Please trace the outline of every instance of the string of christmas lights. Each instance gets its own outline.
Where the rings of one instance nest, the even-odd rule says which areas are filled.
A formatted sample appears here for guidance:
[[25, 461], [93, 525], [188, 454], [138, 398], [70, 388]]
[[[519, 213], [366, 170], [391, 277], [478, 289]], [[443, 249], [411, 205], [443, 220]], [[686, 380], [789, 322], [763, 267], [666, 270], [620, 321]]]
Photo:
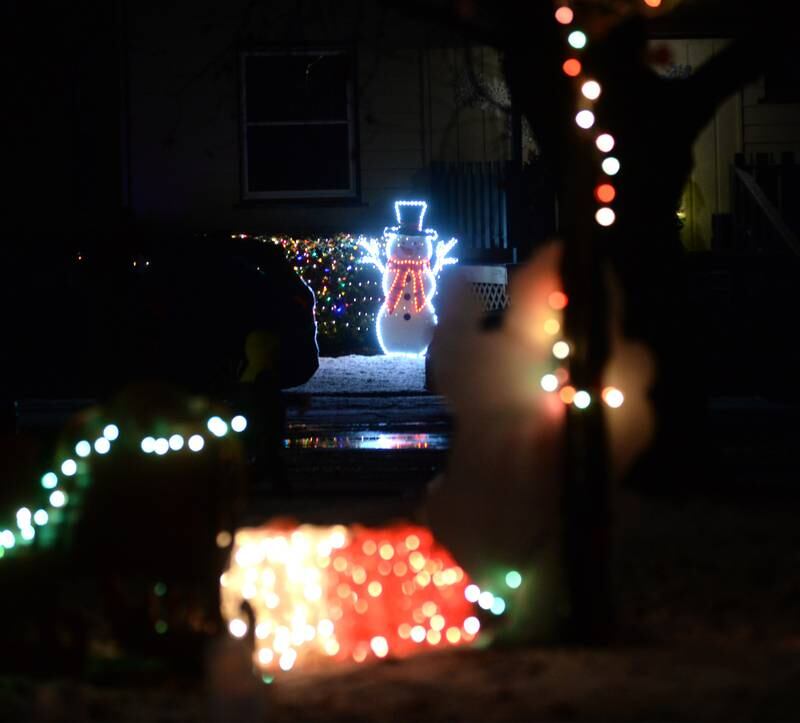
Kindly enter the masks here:
[[356, 238], [347, 233], [328, 238], [254, 237], [258, 240], [280, 246], [297, 274], [305, 281], [316, 295], [316, 316], [321, 343], [324, 353], [326, 344], [354, 349], [375, 349], [375, 342], [372, 334], [377, 312], [383, 300], [380, 282], [375, 280], [369, 265], [363, 262]]
[[[74, 455], [57, 461], [52, 470], [45, 472], [40, 479], [39, 497], [34, 503], [16, 509], [15, 524], [0, 527], [0, 560], [13, 553], [29, 547], [38, 542], [47, 547], [55, 541], [56, 529], [65, 519], [65, 513], [68, 506], [73, 506], [79, 501], [82, 491], [90, 484], [91, 458], [106, 455], [125, 438], [117, 424], [110, 423], [103, 426], [100, 435], [92, 442], [88, 439], [81, 439], [74, 444]], [[206, 447], [206, 437], [198, 429], [192, 430], [182, 427], [180, 431], [164, 436], [147, 436], [140, 440], [139, 447], [143, 453], [161, 456], [186, 450], [196, 454]], [[216, 414], [207, 420], [205, 426], [214, 439], [225, 437], [231, 429], [234, 433], [242, 433], [247, 427], [247, 419], [241, 415], [234, 415], [228, 423]], [[131, 440], [137, 435], [130, 434]]]
[[[598, 81], [587, 75], [578, 55], [588, 44], [587, 34], [574, 24], [576, 19], [574, 10], [562, 0], [557, 0], [554, 16], [557, 23], [564, 27], [570, 56], [561, 65], [563, 73], [573, 79], [578, 89], [575, 122], [580, 129], [589, 131], [596, 127], [594, 104], [602, 95], [602, 88]], [[597, 224], [605, 228], [612, 226], [617, 217], [612, 205], [617, 197], [617, 190], [611, 180], [621, 171], [621, 163], [616, 156], [610, 155], [616, 145], [616, 140], [612, 134], [602, 130], [594, 137], [594, 145], [600, 156], [600, 176], [594, 188], [594, 199], [598, 205], [594, 217]], [[559, 366], [552, 371], [544, 375], [540, 381], [541, 386], [546, 392], [557, 393], [564, 404], [572, 404], [579, 409], [586, 409], [593, 402], [591, 393], [587, 390], [579, 390], [568, 383], [569, 373], [565, 366]], [[566, 308], [568, 301], [566, 294], [559, 291], [551, 294], [548, 300], [554, 316], [546, 320], [544, 327], [545, 333], [555, 336], [562, 329], [562, 321], [554, 314]], [[625, 398], [622, 391], [612, 386], [605, 386], [600, 393], [601, 398], [607, 406], [614, 409], [622, 406]], [[566, 361], [572, 352], [570, 343], [563, 338], [555, 341], [552, 348], [553, 357], [558, 361]], [[642, 0], [649, 8], [659, 8], [661, 0]]]

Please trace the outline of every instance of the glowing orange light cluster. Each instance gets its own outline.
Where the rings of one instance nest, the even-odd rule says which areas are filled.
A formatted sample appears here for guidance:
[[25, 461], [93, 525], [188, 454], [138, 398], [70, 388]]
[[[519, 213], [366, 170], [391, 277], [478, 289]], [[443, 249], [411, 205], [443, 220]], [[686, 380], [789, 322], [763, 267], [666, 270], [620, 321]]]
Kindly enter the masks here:
[[650, 7], [653, 8], [658, 8], [662, 4], [662, 0], [644, 0], [645, 4]]
[[300, 666], [313, 667], [325, 661], [361, 663], [369, 659], [407, 656], [437, 647], [470, 643], [476, 638], [480, 625], [464, 592], [471, 581], [446, 550], [436, 543], [428, 529], [408, 524], [379, 529], [356, 527], [319, 527], [304, 525], [291, 529], [269, 526], [237, 530], [230, 566], [221, 579], [222, 610], [232, 636], [243, 637], [251, 631], [242, 606], [247, 602], [254, 615], [254, 662], [265, 674], [287, 671]]

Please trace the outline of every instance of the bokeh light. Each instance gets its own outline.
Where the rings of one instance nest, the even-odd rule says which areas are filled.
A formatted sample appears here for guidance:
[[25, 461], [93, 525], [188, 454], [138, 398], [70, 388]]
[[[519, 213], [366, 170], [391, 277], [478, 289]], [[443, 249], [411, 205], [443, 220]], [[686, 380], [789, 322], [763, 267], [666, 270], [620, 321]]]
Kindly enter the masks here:
[[589, 393], [583, 390], [579, 390], [574, 396], [573, 403], [576, 407], [580, 409], [587, 409], [591, 402], [591, 397]]
[[582, 110], [577, 113], [575, 119], [576, 123], [580, 128], [584, 129], [588, 129], [593, 126], [595, 121], [595, 117], [593, 112], [589, 110]]
[[205, 443], [203, 437], [199, 435], [195, 434], [190, 437], [188, 441], [188, 446], [191, 451], [195, 452], [199, 451], [203, 449]]
[[604, 159], [601, 165], [603, 170], [606, 174], [611, 176], [615, 175], [619, 172], [620, 168], [620, 163], [618, 159], [614, 157], [609, 157]]
[[582, 70], [582, 66], [579, 60], [572, 58], [565, 61], [562, 66], [562, 69], [565, 74], [570, 77], [576, 77], [580, 74]]
[[599, 98], [601, 94], [601, 86], [597, 81], [589, 80], [584, 83], [581, 88], [582, 95], [588, 99], [593, 101]]
[[595, 189], [595, 198], [602, 203], [610, 203], [616, 198], [616, 190], [613, 185], [606, 183], [598, 185]]
[[569, 34], [567, 39], [570, 46], [576, 49], [581, 49], [585, 47], [587, 42], [587, 38], [584, 32], [579, 30], [575, 30]]
[[569, 385], [562, 388], [559, 393], [559, 396], [562, 402], [566, 404], [570, 404], [573, 402], [576, 392], [575, 388]]
[[615, 387], [610, 386], [605, 388], [604, 388], [601, 395], [604, 402], [611, 408], [620, 408], [624, 402], [624, 396], [622, 392]]
[[543, 390], [547, 392], [553, 392], [558, 388], [559, 384], [557, 377], [553, 374], [546, 374], [541, 378], [540, 384]]
[[607, 133], [601, 133], [597, 138], [595, 142], [598, 149], [603, 152], [606, 153], [610, 152], [615, 146], [615, 139], [611, 134]]
[[563, 310], [568, 305], [568, 299], [567, 295], [560, 291], [554, 291], [548, 295], [548, 303], [551, 308], [555, 310]]
[[80, 457], [87, 457], [91, 452], [91, 444], [86, 440], [80, 440], [75, 446], [75, 453]]
[[62, 463], [61, 468], [61, 472], [66, 476], [72, 476], [76, 474], [77, 470], [77, 465], [75, 461], [71, 459], [67, 459]]
[[567, 358], [570, 353], [570, 347], [568, 343], [562, 340], [560, 340], [553, 345], [552, 350], [553, 355], [558, 359], [562, 360]]
[[571, 23], [574, 18], [574, 14], [571, 8], [566, 6], [562, 6], [557, 9], [555, 13], [555, 17], [558, 22], [563, 25], [567, 25]]
[[595, 213], [595, 219], [600, 226], [607, 227], [611, 226], [616, 221], [616, 215], [612, 209], [608, 207], [602, 207]]

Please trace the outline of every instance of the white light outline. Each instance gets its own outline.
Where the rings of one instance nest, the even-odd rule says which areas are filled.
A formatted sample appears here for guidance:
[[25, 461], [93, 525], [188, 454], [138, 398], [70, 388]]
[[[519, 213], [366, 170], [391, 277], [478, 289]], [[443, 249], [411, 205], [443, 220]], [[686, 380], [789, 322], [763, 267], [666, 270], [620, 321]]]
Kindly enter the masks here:
[[[424, 216], [427, 210], [427, 201], [395, 201], [394, 208], [398, 225], [385, 227], [383, 233], [384, 246], [383, 253], [389, 259], [388, 246], [400, 236], [401, 222], [400, 207], [422, 207], [417, 229], [424, 234], [426, 245], [426, 257], [430, 260], [434, 255], [433, 242], [437, 241], [435, 252], [436, 259], [429, 269], [432, 279], [432, 287], [425, 299], [425, 303], [418, 313], [428, 307], [433, 316], [434, 326], [438, 325], [438, 318], [432, 300], [437, 290], [437, 277], [444, 267], [458, 263], [458, 257], [448, 257], [449, 252], [459, 241], [453, 237], [447, 242], [438, 241], [437, 231], [431, 228], [423, 229]], [[418, 352], [401, 352], [387, 350], [380, 328], [380, 316], [386, 312], [388, 289], [385, 288], [387, 267], [380, 258], [380, 251], [377, 239], [361, 235], [358, 239], [358, 243], [367, 253], [360, 259], [360, 263], [373, 263], [384, 277], [382, 285], [384, 300], [376, 316], [376, 334], [379, 346], [385, 355], [414, 357], [425, 356], [429, 345]]]

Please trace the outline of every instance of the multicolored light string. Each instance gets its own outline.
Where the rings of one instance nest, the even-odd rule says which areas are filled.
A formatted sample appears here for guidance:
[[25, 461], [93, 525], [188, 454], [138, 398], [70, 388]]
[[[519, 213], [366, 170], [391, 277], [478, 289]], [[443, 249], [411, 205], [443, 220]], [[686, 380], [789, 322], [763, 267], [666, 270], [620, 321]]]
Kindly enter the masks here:
[[[110, 423], [103, 426], [101, 435], [92, 442], [87, 439], [81, 439], [74, 444], [74, 456], [66, 457], [57, 461], [52, 470], [45, 472], [40, 479], [41, 490], [37, 502], [17, 508], [15, 515], [15, 523], [0, 527], [0, 559], [31, 545], [38, 539], [44, 537], [50, 542], [54, 536], [53, 527], [64, 521], [64, 512], [88, 485], [92, 456], [105, 456], [125, 438], [117, 424]], [[186, 449], [193, 453], [201, 451], [205, 447], [206, 439], [199, 429], [187, 438], [178, 431], [169, 436], [145, 437], [138, 443], [141, 451], [159, 456]], [[213, 437], [220, 438], [225, 436], [229, 429], [236, 433], [242, 433], [247, 427], [247, 419], [241, 415], [236, 415], [227, 422], [218, 416], [211, 416], [206, 423], [206, 429]]]

